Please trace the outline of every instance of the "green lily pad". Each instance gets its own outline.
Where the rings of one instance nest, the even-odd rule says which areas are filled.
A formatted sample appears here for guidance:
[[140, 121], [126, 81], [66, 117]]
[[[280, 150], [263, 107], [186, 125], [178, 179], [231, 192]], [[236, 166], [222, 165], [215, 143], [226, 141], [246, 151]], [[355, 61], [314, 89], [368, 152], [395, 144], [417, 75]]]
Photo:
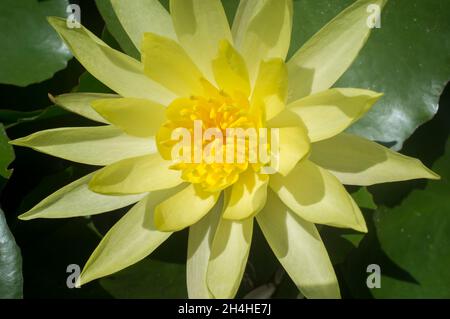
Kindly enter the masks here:
[[437, 182], [430, 182], [425, 190], [414, 191], [399, 207], [391, 210], [387, 209], [380, 210], [375, 217], [375, 224], [378, 230], [379, 241], [385, 253], [398, 265], [409, 272], [416, 282], [407, 282], [386, 276], [383, 278], [382, 289], [372, 291], [374, 296], [380, 298], [396, 297], [413, 298], [450, 298], [450, 292], [448, 288], [450, 284], [450, 274], [448, 270], [450, 263], [450, 256], [448, 249], [450, 242], [450, 203], [449, 199], [450, 189], [450, 140], [448, 141], [446, 155], [435, 164], [434, 170], [442, 176], [442, 180]]
[[133, 299], [150, 298], [154, 299], [163, 298], [187, 298], [186, 283], [186, 270], [185, 265], [174, 263], [160, 261], [147, 258], [142, 261], [116, 274], [100, 279], [100, 285], [115, 298], [124, 299]]
[[[450, 140], [448, 140], [445, 155], [433, 166], [433, 170], [442, 176], [442, 181], [430, 181], [424, 190], [415, 190], [398, 206], [393, 208], [383, 207], [379, 208], [374, 215], [372, 228], [369, 232], [368, 238], [361, 243], [360, 247], [351, 254], [344, 268], [344, 274], [354, 296], [363, 297], [372, 296], [376, 298], [450, 298], [450, 274], [448, 270], [450, 263], [450, 256], [448, 249], [450, 242], [450, 202], [448, 196], [450, 192]], [[369, 264], [376, 264], [380, 266], [381, 272], [381, 288], [369, 289], [365, 285], [368, 274], [366, 270]]]
[[[353, 126], [350, 131], [370, 139], [388, 143], [396, 149], [400, 149], [403, 143], [419, 126], [432, 118], [437, 113], [439, 97], [450, 78], [450, 29], [450, 2], [439, 0], [420, 0], [400, 1], [388, 1], [381, 18], [381, 29], [374, 29], [368, 42], [353, 65], [337, 83], [335, 87], [356, 87], [370, 89], [386, 94], [367, 115]], [[294, 30], [291, 54], [312, 35], [342, 10], [353, 2], [352, 0], [337, 0], [332, 2], [325, 0], [297, 0], [295, 4]]]
[[187, 298], [186, 273], [187, 231], [175, 233], [154, 252], [150, 256], [135, 264], [119, 272], [103, 278], [98, 281], [103, 288], [115, 298], [126, 299], [157, 298], [178, 298], [183, 299]]
[[0, 83], [24, 86], [51, 78], [56, 72], [65, 68], [68, 60], [72, 58], [71, 53], [46, 21], [46, 16], [66, 16], [66, 9], [69, 4], [67, 0], [48, 0], [44, 1], [28, 0], [1, 0], [0, 5], [0, 43], [0, 69]]
[[22, 259], [20, 250], [15, 241], [15, 240], [8, 227], [6, 221], [3, 211], [0, 209], [0, 299], [17, 299], [23, 297]]

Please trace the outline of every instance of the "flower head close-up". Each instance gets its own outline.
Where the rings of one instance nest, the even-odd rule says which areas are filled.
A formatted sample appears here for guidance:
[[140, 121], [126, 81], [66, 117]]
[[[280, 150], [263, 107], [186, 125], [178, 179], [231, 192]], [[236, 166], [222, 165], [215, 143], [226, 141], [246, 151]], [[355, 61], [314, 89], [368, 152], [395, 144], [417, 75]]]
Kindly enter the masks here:
[[381, 9], [387, 4], [386, 0], [357, 0], [316, 33], [294, 53], [290, 54], [294, 9], [293, 0], [241, 0], [231, 27], [220, 0], [170, 0], [170, 12], [157, 0], [110, 1], [123, 28], [140, 54], [138, 60], [109, 46], [83, 26], [71, 27], [65, 18], [49, 17], [48, 22], [87, 71], [115, 93], [69, 93], [50, 97], [55, 104], [93, 121], [92, 126], [56, 128], [42, 131], [14, 140], [10, 143], [70, 161], [95, 166], [96, 170], [60, 189], [20, 216], [21, 220], [85, 217], [130, 207], [129, 211], [108, 231], [86, 263], [77, 283], [82, 286], [92, 281], [118, 272], [146, 258], [176, 232], [188, 229], [188, 246], [176, 248], [187, 250], [186, 272], [187, 290], [190, 298], [235, 298], [244, 276], [255, 227], [259, 227], [270, 249], [305, 298], [341, 298], [341, 291], [332, 263], [319, 231], [323, 225], [366, 233], [368, 229], [364, 216], [345, 186], [364, 186], [417, 179], [439, 179], [438, 175], [423, 165], [420, 160], [403, 155], [378, 143], [352, 133], [347, 129], [376, 107], [383, 94], [366, 88], [335, 87], [336, 83], [357, 57], [372, 32], [367, 7], [374, 4]]

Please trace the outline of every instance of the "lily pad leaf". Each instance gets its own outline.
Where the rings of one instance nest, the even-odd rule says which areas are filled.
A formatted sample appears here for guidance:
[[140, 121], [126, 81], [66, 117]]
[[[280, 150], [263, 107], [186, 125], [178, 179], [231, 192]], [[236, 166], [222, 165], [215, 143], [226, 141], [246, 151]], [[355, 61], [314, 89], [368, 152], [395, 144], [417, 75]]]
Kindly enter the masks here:
[[[355, 124], [349, 131], [376, 141], [390, 143], [396, 151], [402, 148], [403, 143], [419, 126], [433, 118], [437, 111], [439, 98], [446, 84], [450, 79], [450, 37], [450, 21], [448, 17], [450, 2], [438, 0], [411, 0], [409, 1], [388, 1], [381, 16], [380, 27], [374, 29], [366, 45], [352, 66], [335, 85], [335, 87], [357, 87], [385, 93], [385, 95], [366, 116]], [[291, 55], [310, 37], [346, 7], [352, 4], [354, 0], [336, 0], [331, 2], [327, 0], [299, 0], [294, 2], [295, 10], [293, 37], [291, 48]], [[368, 8], [368, 18], [377, 12], [372, 8]]]
[[69, 4], [68, 0], [48, 0], [44, 1], [30, 0], [1, 0], [0, 5], [0, 43], [0, 69], [0, 83], [21, 86], [26, 86], [33, 83], [38, 83], [53, 77], [56, 72], [66, 68], [67, 62], [73, 57], [68, 49], [46, 21], [46, 16], [66, 16], [66, 9]]
[[[448, 140], [445, 155], [433, 166], [433, 170], [441, 175], [442, 181], [430, 181], [424, 189], [415, 190], [398, 206], [391, 208], [382, 206], [375, 213], [373, 220], [374, 228], [361, 243], [360, 247], [350, 255], [344, 268], [344, 276], [350, 285], [350, 289], [353, 295], [362, 297], [371, 295], [376, 298], [450, 298], [450, 292], [448, 288], [450, 281], [450, 274], [448, 270], [450, 259], [448, 248], [450, 241], [450, 202], [447, 197], [450, 192], [450, 140]], [[369, 274], [365, 271], [370, 264], [379, 265], [381, 271], [380, 288], [368, 290], [366, 286], [366, 279]]]

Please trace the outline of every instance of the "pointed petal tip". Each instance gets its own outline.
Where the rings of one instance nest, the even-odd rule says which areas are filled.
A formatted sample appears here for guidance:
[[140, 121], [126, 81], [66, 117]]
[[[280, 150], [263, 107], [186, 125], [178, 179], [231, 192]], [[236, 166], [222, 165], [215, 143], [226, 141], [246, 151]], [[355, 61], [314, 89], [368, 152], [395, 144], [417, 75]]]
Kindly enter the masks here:
[[49, 91], [47, 95], [49, 99], [53, 104], [57, 104], [56, 102], [56, 98], [53, 94], [52, 95]]
[[8, 141], [8, 144], [16, 146], [27, 147], [26, 142], [25, 144], [26, 138], [27, 137], [23, 137], [21, 138], [20, 138], [13, 140]]
[[420, 179], [420, 178], [432, 180], [441, 180], [442, 178], [442, 177], [426, 166], [422, 161], [418, 160], [423, 170], [422, 174], [416, 178]]
[[440, 180], [442, 180], [442, 177], [434, 172], [430, 170], [429, 171], [429, 177], [428, 175], [427, 179], [439, 181]]
[[381, 99], [385, 94], [385, 93], [380, 92], [376, 92], [374, 96], [374, 99], [377, 100]]
[[46, 18], [49, 24], [53, 27], [55, 28], [60, 27], [61, 22], [66, 22], [66, 19], [60, 17], [54, 16], [47, 16]]
[[364, 221], [364, 224], [360, 224], [355, 227], [354, 226], [354, 230], [359, 231], [357, 232], [366, 233], [364, 234], [368, 233], [368, 229], [366, 224]]
[[93, 281], [94, 280], [98, 279], [97, 277], [93, 276], [86, 276], [87, 270], [85, 267], [80, 275], [76, 281], [75, 286], [77, 287], [81, 287]]
[[80, 279], [81, 277], [81, 276], [76, 280], [75, 285], [76, 288], [81, 288], [81, 287], [83, 284]]
[[29, 212], [26, 212], [26, 213], [19, 215], [17, 218], [22, 221], [28, 221], [36, 218], [38, 217], [34, 217], [30, 216]]

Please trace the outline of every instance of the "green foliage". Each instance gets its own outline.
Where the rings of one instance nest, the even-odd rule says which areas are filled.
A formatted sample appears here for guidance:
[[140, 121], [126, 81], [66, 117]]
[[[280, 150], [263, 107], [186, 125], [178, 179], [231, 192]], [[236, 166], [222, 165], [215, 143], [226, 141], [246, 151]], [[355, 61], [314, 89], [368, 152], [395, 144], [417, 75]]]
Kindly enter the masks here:
[[[321, 227], [320, 232], [335, 267], [344, 297], [353, 298], [432, 298], [450, 298], [449, 255], [450, 235], [450, 181], [449, 102], [448, 93], [438, 101], [450, 75], [450, 2], [442, 0], [390, 0], [382, 16], [381, 29], [376, 29], [355, 63], [335, 86], [340, 87], [359, 87], [384, 92], [385, 96], [365, 118], [352, 127], [351, 131], [399, 149], [404, 143], [406, 154], [420, 158], [442, 176], [442, 182], [412, 182], [348, 189], [363, 211], [370, 230], [367, 235], [329, 227]], [[72, 92], [112, 92], [73, 61], [66, 67], [71, 55], [45, 21], [47, 15], [65, 15], [67, 0], [1, 0], [0, 5], [0, 80], [2, 96], [0, 107], [0, 202], [6, 214], [0, 213], [0, 297], [17, 298], [22, 297], [22, 266], [20, 251], [11, 233], [15, 236], [24, 256], [24, 297], [93, 298], [183, 298], [187, 296], [185, 271], [187, 232], [174, 235], [148, 258], [118, 273], [89, 284], [80, 289], [68, 289], [66, 285], [66, 267], [70, 264], [83, 265], [108, 229], [125, 213], [126, 209], [93, 217], [58, 220], [18, 221], [16, 217], [59, 188], [90, 172], [93, 168], [57, 159], [29, 150], [17, 149], [15, 156], [6, 136], [17, 138], [46, 128], [97, 125], [50, 104], [46, 97], [49, 91], [55, 94]], [[298, 290], [286, 275], [256, 226], [249, 261], [238, 296], [260, 296], [278, 298], [298, 298]], [[353, 0], [296, 0], [293, 39], [291, 55], [311, 36]], [[92, 1], [82, 5], [82, 22], [113, 47], [138, 58], [139, 54], [126, 34], [111, 8], [110, 0], [96, 0], [97, 12]], [[382, 272], [381, 288], [369, 290], [366, 285], [368, 264], [379, 264]], [[232, 23], [239, 0], [223, 0], [228, 18]], [[427, 129], [413, 134], [419, 126], [433, 118], [441, 104], [437, 117], [426, 125]], [[23, 88], [12, 87], [45, 81], [37, 85]]]
[[71, 53], [47, 23], [46, 16], [54, 15], [65, 16], [68, 0], [49, 0], [45, 1], [29, 0], [1, 0], [0, 5], [0, 47], [1, 54], [0, 59], [1, 70], [0, 75], [0, 83], [24, 86], [51, 78], [56, 72], [65, 68], [68, 60], [72, 57]]
[[[388, 2], [381, 16], [381, 28], [373, 30], [371, 37], [356, 61], [335, 86], [340, 87], [358, 87], [386, 93], [369, 114], [355, 124], [350, 131], [373, 140], [389, 143], [399, 150], [403, 143], [419, 126], [432, 118], [437, 112], [439, 98], [450, 78], [450, 20], [448, 16], [450, 9], [450, 2], [439, 0], [415, 0], [407, 1], [396, 0]], [[329, 0], [297, 0], [295, 4], [295, 15], [292, 53], [311, 36], [338, 13], [353, 2], [352, 0], [335, 0], [331, 6]]]
[[450, 221], [449, 217], [450, 205], [449, 195], [450, 191], [450, 140], [448, 140], [445, 154], [433, 167], [434, 171], [441, 175], [442, 181], [429, 183], [425, 188], [412, 191], [406, 199], [398, 206], [391, 208], [383, 206], [378, 209], [373, 216], [373, 228], [360, 247], [351, 254], [344, 268], [351, 290], [357, 297], [368, 293], [364, 279], [367, 275], [364, 268], [369, 264], [380, 264], [382, 274], [380, 289], [372, 289], [371, 294], [376, 298], [450, 298], [450, 292], [448, 288], [450, 283], [450, 276], [448, 270], [450, 263], [450, 256], [448, 252], [448, 246], [450, 242]]

